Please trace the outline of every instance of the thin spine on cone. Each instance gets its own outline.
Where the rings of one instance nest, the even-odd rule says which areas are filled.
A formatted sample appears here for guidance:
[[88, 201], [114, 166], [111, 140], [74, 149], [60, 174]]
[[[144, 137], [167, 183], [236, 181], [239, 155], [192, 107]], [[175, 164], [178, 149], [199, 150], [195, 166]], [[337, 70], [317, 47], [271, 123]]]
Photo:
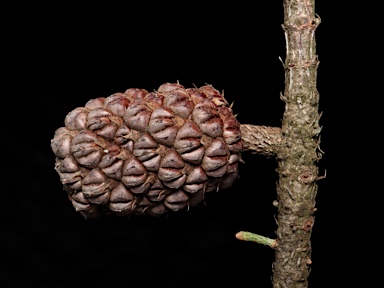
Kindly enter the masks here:
[[86, 218], [91, 218], [106, 214], [113, 214], [123, 216], [133, 214], [147, 214], [158, 216], [170, 211], [175, 211], [197, 205], [203, 201], [206, 193], [230, 187], [238, 176], [238, 164], [241, 160], [242, 143], [240, 125], [223, 95], [210, 85], [186, 89], [178, 83], [165, 83], [152, 93], [143, 89], [131, 88], [122, 93], [116, 93], [105, 98], [101, 97], [89, 100], [83, 107], [78, 107], [68, 113], [64, 120], [65, 126], [57, 129], [51, 142], [51, 147], [56, 157], [55, 168], [74, 208]]

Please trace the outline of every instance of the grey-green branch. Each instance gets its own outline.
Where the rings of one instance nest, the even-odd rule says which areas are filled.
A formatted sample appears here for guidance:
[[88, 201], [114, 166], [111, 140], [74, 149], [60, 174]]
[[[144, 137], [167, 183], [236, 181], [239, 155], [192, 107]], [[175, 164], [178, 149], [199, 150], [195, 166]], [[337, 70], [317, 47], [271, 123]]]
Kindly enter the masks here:
[[281, 129], [261, 126], [242, 125], [241, 130], [245, 149], [263, 155], [276, 157], [279, 180], [277, 186], [277, 199], [276, 204], [278, 209], [276, 239], [271, 239], [248, 232], [240, 232], [235, 236], [241, 240], [251, 241], [270, 246], [275, 248], [275, 261], [273, 265], [272, 283], [274, 288], [307, 288], [311, 262], [311, 234], [314, 223], [315, 201], [317, 190], [317, 181], [325, 177], [319, 177], [317, 163], [321, 158], [324, 152], [319, 148], [321, 127], [319, 121], [321, 115], [318, 111], [319, 105], [319, 94], [316, 88], [317, 78], [317, 70], [319, 63], [316, 53], [315, 30], [320, 23], [320, 19], [315, 12], [315, 0], [283, 0], [284, 8], [284, 21], [283, 26], [286, 42], [286, 58], [283, 64], [285, 71], [285, 86], [284, 93], [279, 96], [285, 104], [285, 111], [283, 116]]

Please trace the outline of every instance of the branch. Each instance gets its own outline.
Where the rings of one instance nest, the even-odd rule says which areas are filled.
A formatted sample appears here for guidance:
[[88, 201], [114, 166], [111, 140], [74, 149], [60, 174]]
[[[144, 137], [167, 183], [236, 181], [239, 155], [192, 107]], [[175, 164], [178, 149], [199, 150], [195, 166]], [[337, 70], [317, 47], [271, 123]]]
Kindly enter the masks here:
[[274, 249], [277, 245], [277, 241], [275, 239], [271, 239], [260, 235], [249, 232], [243, 231], [241, 231], [236, 234], [236, 238], [240, 240], [247, 241], [255, 242], [261, 244], [269, 246]]
[[277, 171], [279, 175], [279, 180], [277, 184], [277, 195], [278, 207], [276, 239], [278, 244], [275, 250], [275, 258], [272, 281], [274, 288], [288, 287], [303, 288], [308, 288], [308, 279], [311, 267], [311, 234], [315, 219], [314, 214], [316, 201], [318, 173], [317, 163], [321, 157], [321, 152], [318, 147], [320, 130], [318, 108], [319, 106], [319, 94], [316, 89], [317, 69], [319, 62], [316, 54], [315, 31], [320, 22], [320, 20], [314, 11], [315, 0], [284, 0], [284, 22], [283, 27], [286, 39], [285, 80], [284, 95], [280, 95], [285, 104], [285, 109], [282, 121], [282, 138], [280, 148], [277, 154]]
[[255, 153], [261, 154], [267, 157], [271, 157], [276, 155], [281, 141], [281, 128], [276, 127], [260, 126], [253, 125], [247, 124], [241, 124], [240, 129], [241, 129], [243, 145], [243, 151], [251, 151]]
[[322, 178], [318, 176], [317, 164], [323, 153], [319, 147], [321, 127], [319, 121], [321, 114], [318, 113], [319, 103], [319, 94], [316, 88], [317, 69], [319, 62], [316, 54], [315, 31], [320, 22], [320, 18], [314, 11], [315, 0], [284, 0], [284, 22], [283, 26], [286, 40], [286, 59], [284, 63], [285, 73], [285, 86], [284, 93], [280, 97], [285, 103], [285, 111], [283, 116], [281, 129], [272, 127], [245, 125], [241, 125], [242, 138], [244, 151], [249, 150], [268, 156], [276, 156], [279, 179], [277, 186], [277, 197], [276, 204], [278, 209], [276, 239], [274, 240], [255, 234], [243, 231], [236, 234], [236, 239], [255, 242], [275, 248], [275, 261], [273, 265], [272, 284], [274, 288], [308, 288], [308, 278], [312, 262], [311, 257], [311, 234], [315, 219], [314, 215], [316, 202], [317, 186], [316, 182]]

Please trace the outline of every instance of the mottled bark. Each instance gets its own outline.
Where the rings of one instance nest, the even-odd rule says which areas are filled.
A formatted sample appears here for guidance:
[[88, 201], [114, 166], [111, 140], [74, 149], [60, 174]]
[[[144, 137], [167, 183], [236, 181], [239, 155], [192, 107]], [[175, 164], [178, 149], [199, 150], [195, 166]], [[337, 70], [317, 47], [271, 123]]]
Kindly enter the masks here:
[[316, 87], [317, 70], [319, 61], [316, 54], [315, 31], [320, 22], [314, 11], [314, 0], [284, 0], [284, 21], [283, 28], [285, 32], [286, 43], [285, 76], [285, 86], [284, 95], [280, 95], [285, 104], [285, 110], [282, 122], [282, 135], [280, 148], [277, 153], [279, 181], [277, 187], [278, 200], [277, 231], [277, 244], [275, 252], [275, 262], [273, 266], [273, 276], [272, 280], [274, 288], [297, 288], [308, 287], [308, 277], [310, 272], [311, 256], [311, 233], [314, 223], [315, 199], [317, 191], [318, 169], [316, 162], [322, 157], [318, 146], [320, 129], [318, 108], [319, 96]]

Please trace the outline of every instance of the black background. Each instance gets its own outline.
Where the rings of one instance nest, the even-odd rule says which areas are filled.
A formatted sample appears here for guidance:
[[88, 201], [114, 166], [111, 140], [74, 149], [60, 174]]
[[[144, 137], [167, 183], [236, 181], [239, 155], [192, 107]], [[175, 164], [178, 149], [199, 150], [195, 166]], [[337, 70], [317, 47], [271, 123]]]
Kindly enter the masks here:
[[[135, 87], [153, 90], [166, 82], [179, 82], [186, 87], [201, 86], [207, 83], [224, 92], [240, 122], [258, 125], [280, 126], [284, 107], [278, 96], [284, 88], [284, 71], [279, 58], [285, 59], [285, 40], [282, 28], [283, 18], [282, 1], [262, 1], [256, 7], [229, 2], [218, 7], [185, 2], [181, 5], [150, 4], [146, 7], [130, 4], [119, 7], [92, 6], [16, 7], [5, 11], [8, 17], [3, 26], [2, 84], [1, 147], [2, 179], [0, 219], [0, 287], [37, 286], [44, 287], [271, 287], [271, 268], [274, 258], [274, 249], [234, 239], [237, 231], [246, 230], [273, 238], [276, 227], [274, 216], [277, 211], [271, 202], [276, 198], [275, 185], [277, 178], [275, 160], [244, 152], [239, 178], [230, 189], [208, 195], [204, 205], [158, 218], [144, 216], [127, 219], [105, 219], [87, 221], [71, 207], [54, 168], [54, 156], [49, 145], [55, 130], [64, 124], [65, 115], [74, 108], [82, 106], [91, 98], [103, 97]], [[375, 26], [372, 22], [352, 22], [348, 9], [317, 1], [315, 10], [323, 20], [316, 31], [317, 51], [320, 62], [317, 87], [320, 95], [321, 126], [321, 148], [326, 152], [319, 166], [321, 175], [327, 170], [327, 178], [318, 182], [316, 221], [312, 233], [312, 269], [309, 280], [310, 287], [347, 287], [360, 281], [366, 285], [374, 284], [381, 243], [379, 232], [382, 226], [380, 173], [380, 131], [372, 126], [381, 122], [378, 85], [380, 73], [371, 67], [379, 68], [379, 46], [369, 34]]]

